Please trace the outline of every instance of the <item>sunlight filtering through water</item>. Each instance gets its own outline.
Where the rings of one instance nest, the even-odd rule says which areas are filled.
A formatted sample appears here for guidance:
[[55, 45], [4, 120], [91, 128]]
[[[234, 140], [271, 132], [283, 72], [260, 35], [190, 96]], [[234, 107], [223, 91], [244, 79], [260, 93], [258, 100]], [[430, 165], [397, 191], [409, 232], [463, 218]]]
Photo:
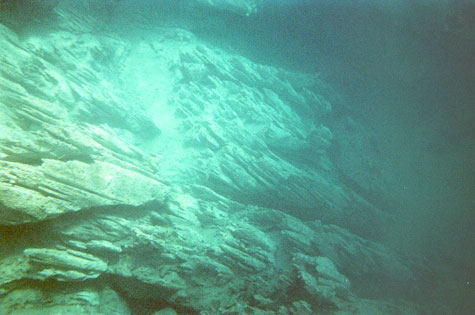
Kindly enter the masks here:
[[0, 1], [0, 314], [381, 314], [475, 314], [475, 216], [475, 163], [475, 40], [474, 3], [467, 0], [426, 1], [324, 0], [32, 0]]

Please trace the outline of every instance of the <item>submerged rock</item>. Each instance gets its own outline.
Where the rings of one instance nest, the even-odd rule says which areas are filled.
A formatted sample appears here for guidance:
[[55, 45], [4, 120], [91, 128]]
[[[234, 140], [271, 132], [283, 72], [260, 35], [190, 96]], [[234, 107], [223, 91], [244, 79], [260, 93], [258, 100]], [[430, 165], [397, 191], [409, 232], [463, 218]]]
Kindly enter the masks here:
[[[157, 27], [132, 39], [105, 32], [95, 35], [94, 17], [77, 17], [74, 10], [57, 9], [59, 24], [57, 31], [22, 39], [0, 24], [2, 39], [0, 65], [0, 239], [3, 250], [0, 254], [0, 313], [30, 312], [41, 314], [54, 312], [128, 314], [132, 313], [273, 314], [325, 314], [363, 309], [350, 284], [385, 273], [392, 281], [411, 278], [411, 267], [383, 246], [363, 239], [339, 227], [322, 223], [316, 218], [344, 218], [349, 205], [362, 205], [357, 193], [339, 181], [328, 153], [335, 136], [322, 119], [332, 107], [318, 91], [325, 85], [318, 77], [257, 64], [241, 56], [218, 49], [182, 29]], [[204, 1], [209, 5], [228, 10], [250, 11], [257, 2]], [[383, 312], [388, 305], [399, 311], [398, 305], [372, 300], [372, 309]], [[386, 219], [377, 209], [361, 207], [363, 212]]]
[[[78, 218], [56, 220], [50, 225], [49, 248], [25, 248], [24, 255], [29, 263], [15, 279], [57, 280], [72, 288], [79, 287], [78, 281], [95, 280], [113, 287], [124, 295], [129, 303], [145, 303], [152, 301], [211, 314], [233, 311], [243, 313], [287, 311], [291, 313], [295, 308], [309, 309], [311, 313], [343, 311], [354, 305], [357, 298], [352, 291], [348, 277], [363, 276], [371, 277], [373, 273], [381, 273], [392, 266], [385, 261], [384, 252], [356, 251], [344, 240], [349, 236], [343, 230], [333, 229], [335, 242], [325, 245], [330, 256], [333, 251], [358, 257], [357, 263], [362, 265], [362, 269], [349, 271], [348, 276], [342, 274], [340, 270], [349, 269], [348, 262], [338, 256], [330, 258], [314, 255], [325, 249], [317, 243], [328, 233], [275, 210], [243, 205], [216, 194], [214, 200], [197, 199], [185, 193], [176, 192], [169, 194], [167, 204], [153, 204], [151, 208], [135, 211], [133, 216], [128, 215], [130, 208], [118, 209], [109, 214], [106, 208]], [[161, 216], [168, 225], [155, 224]], [[62, 246], [69, 243], [79, 250]], [[358, 243], [358, 239], [354, 237], [353, 243]], [[366, 264], [372, 269], [364, 269]]]
[[70, 286], [66, 287], [57, 285], [53, 283], [46, 285], [39, 283], [32, 283], [27, 287], [18, 286], [9, 288], [8, 292], [0, 298], [0, 308], [2, 312], [6, 310], [12, 314], [28, 313], [29, 314], [63, 314], [67, 313], [74, 314], [118, 314], [122, 315], [131, 314], [129, 307], [114, 290], [109, 287], [97, 287], [85, 285], [78, 287]]
[[44, 280], [49, 278], [53, 278], [62, 281], [82, 281], [87, 279], [96, 278], [107, 269], [107, 263], [100, 259], [86, 253], [69, 249], [65, 250], [45, 249], [38, 249], [31, 248], [24, 250], [24, 254], [34, 266], [31, 271], [31, 277], [37, 280]]

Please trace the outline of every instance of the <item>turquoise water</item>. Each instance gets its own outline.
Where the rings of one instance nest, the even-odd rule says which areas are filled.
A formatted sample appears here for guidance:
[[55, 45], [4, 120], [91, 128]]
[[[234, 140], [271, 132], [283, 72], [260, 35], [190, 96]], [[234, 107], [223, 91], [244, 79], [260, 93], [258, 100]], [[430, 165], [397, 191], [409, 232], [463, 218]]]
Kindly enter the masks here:
[[0, 313], [5, 314], [416, 314], [473, 314], [475, 310], [474, 156], [475, 84], [475, 5], [469, 1], [300, 1], [296, 0], [70, 1], [16, 1], [0, 1], [0, 276]]

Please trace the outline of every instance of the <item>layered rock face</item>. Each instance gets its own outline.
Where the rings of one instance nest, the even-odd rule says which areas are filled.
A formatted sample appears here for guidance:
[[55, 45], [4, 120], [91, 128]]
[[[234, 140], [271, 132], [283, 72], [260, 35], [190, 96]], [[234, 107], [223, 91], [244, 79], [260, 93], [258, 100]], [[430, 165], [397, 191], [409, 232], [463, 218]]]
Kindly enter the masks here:
[[392, 218], [339, 179], [329, 152], [335, 134], [325, 124], [325, 117], [333, 108], [324, 95], [328, 88], [318, 77], [254, 63], [246, 58], [216, 48], [182, 29], [159, 27], [145, 29], [140, 36], [117, 36], [113, 31], [97, 30], [101, 22], [63, 7], [55, 10], [56, 28], [22, 36], [0, 24], [0, 246], [0, 313], [11, 314], [106, 314], [198, 313], [207, 314], [243, 314], [416, 313], [409, 303], [359, 298], [351, 284], [363, 281], [410, 283], [413, 276], [409, 263], [379, 244], [365, 239], [335, 225], [322, 223], [319, 219], [333, 219], [342, 221], [358, 209], [362, 221], [385, 222]]

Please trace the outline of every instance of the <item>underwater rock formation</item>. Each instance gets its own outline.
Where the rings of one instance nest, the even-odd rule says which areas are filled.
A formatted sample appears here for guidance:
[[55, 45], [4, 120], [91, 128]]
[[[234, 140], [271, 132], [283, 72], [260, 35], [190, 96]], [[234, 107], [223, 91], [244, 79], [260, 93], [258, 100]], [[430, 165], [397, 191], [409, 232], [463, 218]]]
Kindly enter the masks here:
[[[332, 171], [335, 167], [328, 155], [334, 135], [322, 118], [331, 111], [331, 105], [319, 91], [325, 85], [318, 77], [257, 64], [243, 57], [215, 48], [183, 29], [158, 27], [137, 38], [120, 37], [106, 31], [93, 35], [95, 20], [78, 18], [73, 11], [58, 9], [59, 27], [53, 31], [21, 37], [1, 24], [0, 69], [0, 201], [0, 313], [65, 313], [126, 314], [169, 313], [310, 314], [382, 312], [411, 313], [414, 307], [409, 304], [359, 298], [353, 289], [361, 281], [380, 277], [393, 282], [411, 281], [411, 264], [379, 244], [317, 219], [344, 218], [348, 210], [358, 205], [376, 220], [390, 220], [390, 216], [340, 181]], [[230, 2], [215, 2], [219, 7]], [[243, 1], [244, 7], [255, 2]]]
[[[361, 302], [351, 291], [350, 278], [370, 278], [379, 273], [397, 272], [391, 280], [396, 282], [399, 277], [411, 277], [408, 267], [389, 252], [376, 244], [361, 239], [334, 226], [324, 226], [318, 220], [308, 225], [277, 210], [242, 205], [218, 195], [204, 187], [195, 187], [199, 200], [186, 193], [174, 192], [169, 194], [166, 203], [155, 203], [142, 207], [101, 208], [87, 214], [48, 221], [46, 231], [41, 232], [49, 241], [24, 243], [24, 251], [1, 260], [2, 270], [16, 270], [16, 281], [3, 281], [6, 288], [2, 305], [6, 310], [12, 299], [40, 308], [42, 302], [22, 301], [21, 294], [26, 279], [57, 281], [58, 290], [63, 282], [70, 288], [82, 288], [82, 280], [90, 284], [91, 296], [101, 289], [99, 283], [104, 282], [131, 300], [148, 301], [159, 300], [163, 303], [197, 311], [216, 313], [230, 312], [249, 313], [291, 308], [294, 302], [304, 302], [312, 312], [324, 312], [356, 308], [355, 300]], [[78, 304], [85, 309], [92, 307], [87, 300]], [[15, 263], [22, 260], [24, 267], [19, 271]], [[102, 282], [92, 282], [87, 279], [102, 279]], [[347, 270], [346, 277], [338, 269]]]
[[[0, 140], [0, 160], [1, 168], [0, 197], [1, 207], [0, 224], [19, 224], [52, 218], [67, 212], [97, 206], [126, 204], [139, 205], [148, 201], [162, 198], [166, 188], [155, 176], [157, 156], [150, 156], [123, 141], [123, 136], [106, 125], [87, 124], [88, 117], [100, 114], [104, 111], [111, 114], [104, 119], [114, 119], [118, 115], [125, 115], [113, 100], [106, 101], [107, 95], [101, 97], [94, 83], [97, 78], [92, 74], [83, 78], [80, 74], [70, 81], [63, 76], [72, 75], [65, 64], [57, 65], [54, 58], [61, 57], [37, 50], [33, 43], [29, 45], [29, 53], [18, 48], [19, 43], [15, 34], [3, 27], [2, 36], [6, 39], [1, 47], [3, 59], [1, 64], [2, 82], [2, 101], [0, 105], [2, 121]], [[86, 93], [93, 98], [79, 100], [80, 93]], [[81, 80], [88, 80], [89, 86], [82, 85]], [[87, 68], [83, 67], [78, 71], [87, 73]], [[96, 89], [98, 93], [91, 94], [91, 89]], [[74, 122], [82, 117], [82, 123]]]

